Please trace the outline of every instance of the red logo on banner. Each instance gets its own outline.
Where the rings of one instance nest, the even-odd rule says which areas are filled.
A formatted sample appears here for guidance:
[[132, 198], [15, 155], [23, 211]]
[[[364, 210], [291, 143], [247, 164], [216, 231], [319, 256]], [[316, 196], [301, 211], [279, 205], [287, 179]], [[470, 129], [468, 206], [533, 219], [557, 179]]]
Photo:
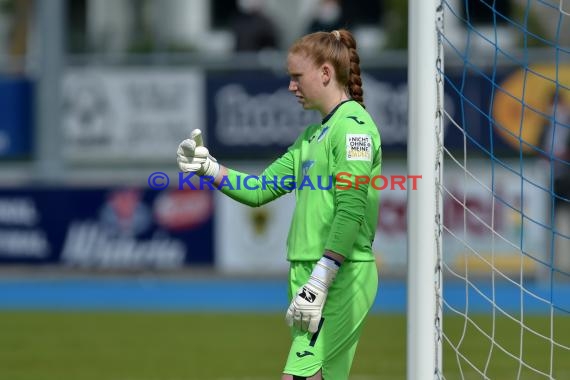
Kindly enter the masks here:
[[158, 196], [155, 202], [154, 209], [157, 224], [158, 224], [170, 230], [180, 230], [191, 229], [206, 222], [211, 218], [213, 209], [212, 193], [207, 191], [185, 190], [173, 191], [165, 192]]

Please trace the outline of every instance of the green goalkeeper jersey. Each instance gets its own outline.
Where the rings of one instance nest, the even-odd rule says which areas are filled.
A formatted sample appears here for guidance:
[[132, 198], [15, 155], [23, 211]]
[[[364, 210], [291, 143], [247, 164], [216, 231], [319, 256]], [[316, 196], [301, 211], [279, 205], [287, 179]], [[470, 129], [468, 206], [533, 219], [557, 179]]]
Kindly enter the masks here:
[[378, 218], [379, 202], [379, 192], [370, 185], [372, 178], [381, 174], [381, 143], [378, 129], [368, 112], [356, 101], [349, 100], [340, 104], [319, 124], [311, 125], [304, 131], [282, 156], [267, 167], [260, 177], [253, 178], [237, 171], [228, 169], [228, 175], [219, 185], [220, 190], [237, 201], [252, 206], [260, 206], [293, 190], [297, 199], [287, 241], [287, 258], [291, 261], [313, 261], [321, 258], [326, 249], [340, 254], [352, 261], [374, 261], [372, 246]]

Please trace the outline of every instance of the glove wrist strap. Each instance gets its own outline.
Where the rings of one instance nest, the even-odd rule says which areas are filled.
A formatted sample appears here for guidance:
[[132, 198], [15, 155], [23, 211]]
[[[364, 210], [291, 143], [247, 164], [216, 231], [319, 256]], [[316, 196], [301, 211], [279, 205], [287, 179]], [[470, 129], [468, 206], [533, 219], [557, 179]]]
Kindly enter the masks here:
[[327, 257], [323, 256], [316, 264], [310, 277], [308, 283], [326, 292], [334, 280], [338, 272], [339, 266], [337, 262]]
[[210, 160], [209, 165], [204, 174], [204, 176], [212, 177], [214, 180], [218, 175], [220, 170], [220, 166], [216, 161]]

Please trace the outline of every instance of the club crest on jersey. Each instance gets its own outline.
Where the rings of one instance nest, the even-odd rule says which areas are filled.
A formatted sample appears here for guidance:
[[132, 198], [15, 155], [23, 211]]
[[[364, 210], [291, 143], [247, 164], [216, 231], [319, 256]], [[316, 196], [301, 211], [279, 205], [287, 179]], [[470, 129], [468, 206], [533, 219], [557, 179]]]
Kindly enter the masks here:
[[327, 125], [320, 133], [317, 139], [317, 142], [323, 141], [322, 140], [325, 136], [329, 129], [329, 128]]
[[302, 170], [303, 176], [307, 176], [308, 174], [309, 169], [315, 164], [315, 161], [313, 160], [307, 160], [302, 163]]
[[368, 161], [372, 161], [372, 144], [370, 135], [364, 134], [346, 134], [346, 160]]

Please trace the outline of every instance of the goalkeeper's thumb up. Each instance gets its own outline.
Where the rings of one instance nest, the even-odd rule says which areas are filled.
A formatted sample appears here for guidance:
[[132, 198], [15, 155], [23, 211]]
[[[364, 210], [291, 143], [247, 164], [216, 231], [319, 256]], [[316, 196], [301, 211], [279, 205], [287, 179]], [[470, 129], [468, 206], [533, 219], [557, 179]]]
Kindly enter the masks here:
[[195, 141], [197, 147], [202, 147], [204, 146], [202, 136], [202, 131], [199, 129], [195, 129], [191, 132], [190, 139], [194, 141]]
[[194, 173], [200, 176], [207, 176], [212, 178], [212, 180], [218, 175], [220, 168], [215, 158], [210, 155], [208, 150], [203, 144], [202, 133], [200, 129], [196, 129], [191, 132], [190, 138], [184, 140], [179, 144], [177, 152], [177, 160], [179, 168], [182, 172], [189, 173]]

